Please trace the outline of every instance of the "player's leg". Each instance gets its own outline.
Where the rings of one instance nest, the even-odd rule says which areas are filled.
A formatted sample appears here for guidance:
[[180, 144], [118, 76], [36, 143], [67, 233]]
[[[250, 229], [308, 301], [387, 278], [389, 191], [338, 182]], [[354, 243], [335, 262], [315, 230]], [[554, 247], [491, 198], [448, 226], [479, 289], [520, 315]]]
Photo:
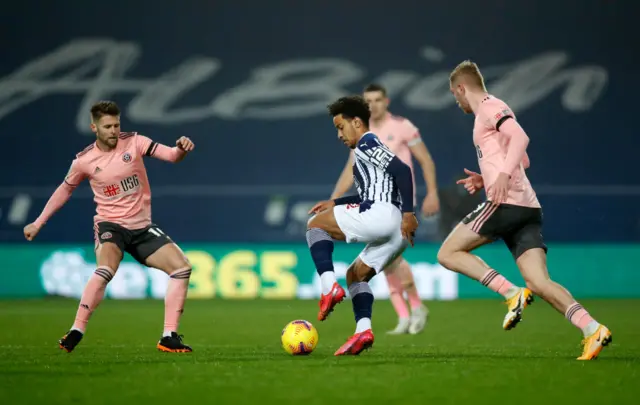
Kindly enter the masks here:
[[[386, 333], [394, 335], [408, 333], [415, 334], [421, 332], [426, 324], [428, 315], [428, 309], [422, 302], [419, 296], [410, 264], [402, 257], [398, 257], [394, 262], [387, 266], [384, 270], [390, 294], [390, 300], [398, 316], [398, 323], [396, 328]], [[411, 310], [411, 315], [404, 298], [404, 292], [406, 292]]]
[[523, 276], [529, 289], [534, 293], [545, 300], [577, 327], [581, 330], [584, 336], [583, 347], [583, 354], [577, 359], [582, 360], [595, 359], [603, 348], [612, 341], [612, 335], [608, 328], [594, 320], [588, 312], [575, 300], [567, 289], [552, 280], [549, 275], [547, 265], [547, 249], [544, 243], [541, 232], [541, 224], [534, 223], [521, 229], [505, 242], [510, 249]]
[[508, 312], [503, 322], [503, 328], [507, 330], [511, 329], [520, 321], [523, 309], [533, 301], [533, 295], [529, 289], [516, 286], [495, 270], [490, 267], [479, 257], [469, 252], [483, 245], [493, 242], [494, 229], [499, 229], [501, 217], [499, 210], [503, 207], [496, 207], [488, 202], [482, 204], [473, 212], [463, 219], [449, 235], [441, 246], [437, 256], [439, 263], [445, 268], [465, 275], [476, 280], [493, 291], [505, 297], [508, 308]]
[[373, 345], [374, 339], [371, 322], [374, 297], [369, 282], [375, 275], [400, 256], [408, 244], [402, 237], [398, 229], [393, 235], [385, 240], [369, 243], [347, 271], [346, 277], [356, 323], [355, 333], [335, 352], [335, 356], [344, 355], [356, 355]]
[[359, 256], [349, 267], [346, 274], [347, 283], [351, 299], [356, 325], [355, 333], [334, 353], [335, 356], [348, 355], [357, 355], [369, 348], [373, 345], [374, 339], [371, 322], [374, 297], [368, 281], [376, 274], [376, 270], [364, 263]]
[[158, 349], [165, 352], [191, 352], [193, 348], [183, 343], [182, 336], [178, 334], [178, 326], [183, 313], [192, 269], [187, 258], [179, 247], [157, 226], [154, 224], [146, 229], [134, 232], [132, 247], [129, 251], [136, 260], [145, 265], [165, 272], [169, 277], [164, 303], [165, 304], [164, 325], [162, 337], [157, 344]]
[[398, 322], [396, 328], [386, 333], [395, 335], [408, 333], [410, 324], [410, 315], [409, 308], [404, 298], [404, 290], [400, 276], [398, 272], [402, 258], [398, 258], [383, 270], [385, 275], [389, 289], [391, 303], [398, 317]]
[[406, 291], [409, 304], [411, 308], [411, 313], [409, 331], [410, 334], [419, 334], [424, 328], [427, 321], [428, 311], [427, 307], [423, 304], [418, 292], [411, 267], [407, 260], [400, 256], [399, 260], [399, 264], [396, 270], [396, 273], [400, 279], [404, 291]]
[[97, 268], [89, 279], [83, 291], [73, 325], [69, 332], [58, 341], [61, 349], [71, 352], [82, 339], [87, 327], [90, 318], [104, 297], [107, 286], [114, 276], [123, 257], [123, 250], [128, 236], [125, 229], [113, 224], [104, 222], [97, 225], [95, 245]]
[[319, 306], [318, 320], [324, 321], [337, 304], [344, 300], [346, 294], [343, 288], [338, 284], [334, 271], [333, 258], [334, 240], [339, 240], [343, 241], [347, 239], [336, 219], [336, 213], [342, 217], [343, 226], [348, 227], [353, 221], [358, 208], [350, 208], [344, 205], [340, 205], [331, 210], [327, 210], [317, 214], [309, 220], [306, 235], [310, 253], [321, 281], [322, 291]]

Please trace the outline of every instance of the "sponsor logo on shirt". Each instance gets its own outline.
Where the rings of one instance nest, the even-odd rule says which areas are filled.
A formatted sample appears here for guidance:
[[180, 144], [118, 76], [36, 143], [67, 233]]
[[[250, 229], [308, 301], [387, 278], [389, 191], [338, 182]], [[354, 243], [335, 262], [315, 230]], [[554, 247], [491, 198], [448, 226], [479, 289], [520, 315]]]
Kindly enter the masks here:
[[505, 109], [494, 115], [495, 120], [498, 120], [506, 116], [511, 116], [512, 114], [510, 110], [509, 109]]
[[113, 197], [118, 195], [119, 193], [120, 195], [120, 187], [116, 184], [112, 184], [114, 185], [109, 185], [103, 188], [103, 192], [105, 196], [109, 197]]
[[140, 186], [140, 182], [138, 178], [137, 174], [135, 174], [122, 180], [121, 180], [119, 184], [114, 184], [103, 187], [103, 194], [107, 197], [111, 198], [133, 193], [137, 191]]

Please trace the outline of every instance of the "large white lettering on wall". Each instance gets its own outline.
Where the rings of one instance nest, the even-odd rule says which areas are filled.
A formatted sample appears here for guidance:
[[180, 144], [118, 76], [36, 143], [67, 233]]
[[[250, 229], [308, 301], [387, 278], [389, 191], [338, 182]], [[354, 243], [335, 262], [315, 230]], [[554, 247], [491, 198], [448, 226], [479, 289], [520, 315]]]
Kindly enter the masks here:
[[[105, 39], [78, 39], [66, 44], [22, 65], [9, 75], [0, 79], [0, 120], [27, 105], [50, 95], [82, 95], [76, 118], [77, 131], [89, 133], [87, 111], [95, 100], [107, 98], [115, 94], [128, 93], [134, 95], [126, 107], [128, 117], [133, 123], [174, 124], [199, 121], [212, 118], [274, 120], [306, 118], [326, 113], [325, 107], [328, 100], [352, 91], [360, 91], [356, 86], [365, 79], [387, 85], [394, 100], [414, 109], [435, 111], [454, 106], [454, 101], [448, 90], [449, 67], [440, 66], [444, 53], [430, 46], [417, 53], [422, 59], [418, 63], [436, 69], [428, 74], [404, 70], [389, 70], [376, 77], [366, 78], [366, 68], [344, 58], [293, 59], [251, 68], [244, 82], [216, 91], [220, 84], [215, 82], [215, 76], [225, 65], [217, 58], [201, 57], [188, 58], [157, 77], [135, 77], [128, 72], [143, 57], [141, 46], [134, 42], [122, 42]], [[603, 67], [593, 65], [570, 67], [568, 53], [560, 51], [539, 53], [527, 59], [503, 65], [481, 67], [491, 92], [506, 100], [519, 114], [554, 93], [560, 95], [560, 103], [567, 111], [582, 112], [590, 109], [606, 89], [608, 73]], [[184, 99], [197, 88], [202, 93], [203, 86], [211, 86], [210, 101], [185, 106]]]

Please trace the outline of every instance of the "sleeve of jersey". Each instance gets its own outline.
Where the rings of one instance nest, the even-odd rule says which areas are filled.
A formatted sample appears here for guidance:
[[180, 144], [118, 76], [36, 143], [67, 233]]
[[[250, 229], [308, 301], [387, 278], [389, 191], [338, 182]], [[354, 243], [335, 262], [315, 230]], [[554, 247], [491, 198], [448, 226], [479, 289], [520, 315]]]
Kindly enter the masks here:
[[87, 176], [78, 158], [75, 158], [72, 162], [68, 172], [64, 180], [63, 185], [67, 185], [71, 190], [75, 189]]
[[406, 144], [410, 147], [420, 143], [422, 140], [419, 130], [411, 121], [407, 120], [405, 123], [406, 128], [405, 136]]
[[73, 161], [65, 179], [58, 187], [51, 196], [40, 215], [33, 223], [40, 229], [71, 197], [73, 191], [86, 177], [86, 175], [77, 159]]
[[154, 157], [167, 162], [177, 162], [186, 152], [176, 147], [172, 148], [154, 141], [147, 137], [142, 135], [137, 135], [137, 142], [139, 153], [144, 156]]
[[510, 139], [505, 160], [501, 171], [507, 174], [511, 175], [518, 166], [527, 159], [526, 149], [529, 142], [529, 138], [523, 129], [515, 120], [511, 119], [503, 124], [500, 131], [510, 138]]
[[395, 155], [389, 162], [386, 168], [386, 171], [393, 176], [401, 197], [402, 199], [402, 205], [401, 209], [403, 213], [410, 212], [414, 212], [413, 201], [413, 180], [410, 168]]
[[518, 166], [525, 161], [526, 156], [526, 149], [529, 143], [529, 139], [525, 132], [515, 119], [513, 113], [507, 105], [497, 105], [486, 109], [484, 112], [490, 125], [509, 138], [509, 144], [506, 156], [501, 172], [511, 175]]

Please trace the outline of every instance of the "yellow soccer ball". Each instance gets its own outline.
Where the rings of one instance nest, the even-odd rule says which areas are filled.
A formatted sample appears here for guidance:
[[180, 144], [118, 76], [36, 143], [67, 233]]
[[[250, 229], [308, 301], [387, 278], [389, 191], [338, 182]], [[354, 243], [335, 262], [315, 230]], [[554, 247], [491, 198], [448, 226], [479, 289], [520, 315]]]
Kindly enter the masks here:
[[315, 327], [309, 322], [305, 320], [294, 320], [286, 325], [282, 331], [281, 338], [282, 346], [286, 352], [292, 355], [308, 355], [314, 350], [318, 342], [318, 333]]

